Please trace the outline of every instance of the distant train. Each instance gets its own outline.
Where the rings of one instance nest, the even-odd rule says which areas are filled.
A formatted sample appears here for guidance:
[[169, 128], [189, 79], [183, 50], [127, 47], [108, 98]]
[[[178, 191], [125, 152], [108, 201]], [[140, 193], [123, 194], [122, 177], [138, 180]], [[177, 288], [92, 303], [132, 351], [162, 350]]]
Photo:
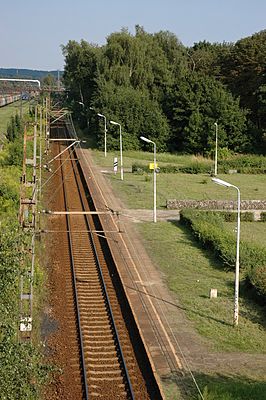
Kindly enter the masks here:
[[16, 101], [20, 100], [21, 96], [21, 94], [12, 95], [6, 94], [8, 95], [4, 95], [0, 94], [0, 107], [2, 107], [6, 105], [10, 104]]

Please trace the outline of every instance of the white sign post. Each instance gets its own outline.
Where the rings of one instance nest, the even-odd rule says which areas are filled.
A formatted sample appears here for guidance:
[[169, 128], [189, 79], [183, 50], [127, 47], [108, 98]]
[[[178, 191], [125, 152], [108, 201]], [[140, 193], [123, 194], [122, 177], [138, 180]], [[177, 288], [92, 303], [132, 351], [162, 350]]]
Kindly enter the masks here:
[[115, 175], [116, 175], [118, 168], [118, 161], [117, 157], [114, 157], [114, 171]]

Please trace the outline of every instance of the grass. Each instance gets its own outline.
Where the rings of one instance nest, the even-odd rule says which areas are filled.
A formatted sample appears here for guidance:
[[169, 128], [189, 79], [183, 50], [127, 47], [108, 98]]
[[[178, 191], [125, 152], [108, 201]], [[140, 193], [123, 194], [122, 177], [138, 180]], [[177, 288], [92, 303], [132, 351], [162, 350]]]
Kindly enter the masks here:
[[[182, 304], [188, 318], [192, 320], [197, 331], [203, 336], [207, 338], [214, 350], [225, 351], [236, 351], [260, 353], [266, 353], [266, 321], [264, 308], [255, 304], [252, 300], [247, 299], [240, 294], [240, 323], [238, 329], [232, 326], [234, 303], [234, 273], [224, 271], [221, 264], [210, 254], [198, 245], [189, 231], [177, 223], [161, 222], [156, 224], [148, 223], [137, 225], [144, 239], [146, 249], [157, 266], [166, 276], [168, 286], [172, 292]], [[210, 288], [218, 288], [218, 299], [209, 299], [209, 292]]]
[[[184, 200], [188, 199], [195, 200], [208, 200], [212, 199], [217, 200], [236, 200], [236, 192], [234, 189], [221, 187], [213, 183], [210, 176], [205, 174], [169, 174], [157, 173], [157, 206], [162, 209], [165, 208], [167, 200], [172, 199]], [[127, 168], [131, 171], [131, 164], [138, 159], [144, 159], [147, 165], [152, 159], [152, 154], [143, 152], [125, 152], [123, 159], [125, 169], [124, 182], [120, 181], [120, 170], [117, 175], [111, 174], [107, 174], [116, 192], [123, 202], [130, 208], [153, 208], [153, 185], [152, 174], [148, 174], [140, 175], [127, 172]], [[251, 200], [260, 200], [266, 198], [265, 189], [266, 179], [264, 175], [256, 175], [240, 174], [226, 175], [220, 174], [220, 178], [226, 180], [240, 188], [242, 199]], [[105, 159], [103, 152], [93, 151], [92, 154], [95, 161], [105, 169], [113, 170], [113, 153], [109, 153]], [[170, 161], [174, 164], [184, 165], [193, 160], [196, 156], [182, 155], [160, 154], [160, 158], [166, 162]]]
[[[197, 160], [211, 165], [214, 162], [200, 156], [188, 155], [184, 155], [165, 153], [157, 153], [157, 161], [158, 165], [172, 164], [180, 166], [184, 166], [191, 162]], [[148, 165], [150, 161], [153, 162], [153, 153], [140, 151], [123, 151], [123, 163], [126, 168], [131, 168], [133, 163], [137, 162], [144, 165]], [[108, 167], [112, 167], [114, 157], [119, 157], [119, 151], [113, 152], [108, 152], [106, 158], [104, 157], [104, 153], [98, 150], [94, 150], [93, 153], [96, 163], [102, 166]]]
[[[205, 400], [266, 400], [266, 384], [264, 381], [249, 379], [246, 377], [240, 376], [236, 377], [226, 376], [219, 374], [208, 375], [200, 374], [194, 374], [195, 377], [201, 389], [204, 399]], [[170, 378], [163, 380], [163, 385], [165, 389], [166, 398], [169, 400], [180, 400], [185, 398], [191, 400], [199, 400], [200, 398], [191, 384], [191, 377], [187, 375], [182, 378], [181, 390], [177, 392], [176, 387], [176, 383]]]
[[[266, 223], [264, 222], [241, 222], [240, 228], [241, 234], [241, 240], [247, 241], [250, 242], [255, 243], [261, 246], [265, 246], [266, 228]], [[224, 222], [224, 225], [228, 231], [233, 232], [231, 231], [235, 231], [236, 226], [236, 222]]]
[[[208, 200], [212, 199], [221, 200], [236, 200], [236, 191], [233, 189], [220, 187], [212, 182], [210, 176], [202, 174], [193, 175], [193, 174], [159, 174], [157, 176], [157, 206], [161, 209], [165, 208], [167, 200], [173, 199], [184, 200], [188, 199], [197, 200]], [[148, 178], [147, 175], [140, 175], [129, 173], [125, 173], [123, 183], [120, 179], [119, 171], [117, 175], [111, 174], [107, 174], [116, 192], [123, 202], [130, 208], [152, 208], [153, 204], [153, 180]], [[222, 179], [228, 180], [233, 184], [240, 187], [242, 199], [249, 199], [254, 200], [265, 199], [265, 190], [266, 178], [262, 175], [239, 175], [232, 176], [218, 175]]]
[[[19, 101], [3, 107], [0, 107], [0, 134], [2, 133], [6, 133], [7, 128], [7, 124], [9, 121], [11, 116], [16, 114], [17, 112], [19, 115], [20, 111], [20, 101]], [[25, 112], [25, 110], [28, 110], [28, 102], [23, 102], [23, 112]]]
[[[266, 354], [266, 322], [265, 309], [246, 296], [242, 285], [240, 286], [239, 313], [239, 327], [233, 327], [234, 291], [234, 272], [226, 272], [220, 262], [216, 260], [212, 254], [201, 248], [187, 228], [183, 227], [177, 222], [158, 222], [137, 224], [147, 250], [154, 263], [164, 275], [168, 286], [199, 334], [206, 338], [210, 349], [219, 352], [238, 352], [260, 354]], [[208, 375], [195, 373], [195, 377], [203, 393], [204, 400], [266, 400], [266, 386], [254, 366], [247, 376], [228, 376], [213, 372]], [[157, 174], [157, 194], [158, 208], [164, 208], [167, 199], [236, 199], [236, 191], [214, 185], [208, 175], [171, 174]], [[119, 173], [115, 177], [112, 173], [107, 175], [110, 180], [116, 194], [128, 208], [153, 208], [153, 182], [144, 175], [136, 175], [126, 172], [122, 183]], [[261, 175], [238, 175], [219, 175], [220, 178], [227, 180], [233, 184], [240, 187], [242, 199], [265, 199], [265, 177]], [[199, 399], [190, 376], [179, 378], [171, 376], [162, 382], [167, 400]], [[243, 223], [241, 235], [243, 239], [262, 241], [266, 225], [262, 223]], [[124, 168], [130, 168], [133, 162], [141, 160], [146, 163], [152, 161], [152, 155], [139, 152], [124, 152]], [[160, 155], [160, 162], [181, 163], [178, 165], [184, 165], [191, 160], [190, 156], [176, 156]], [[98, 152], [93, 152], [93, 155], [104, 169], [112, 169], [113, 160], [110, 154], [106, 159]], [[218, 299], [209, 299], [210, 288], [218, 288]], [[230, 231], [236, 224], [225, 223]]]

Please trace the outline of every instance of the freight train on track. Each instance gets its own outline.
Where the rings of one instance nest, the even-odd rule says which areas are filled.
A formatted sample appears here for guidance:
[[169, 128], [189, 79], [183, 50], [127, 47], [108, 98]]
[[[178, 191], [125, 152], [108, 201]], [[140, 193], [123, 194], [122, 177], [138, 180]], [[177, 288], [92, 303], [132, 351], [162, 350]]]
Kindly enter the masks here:
[[0, 107], [2, 107], [6, 105], [10, 104], [19, 100], [20, 100], [21, 96], [21, 94], [12, 94], [14, 95], [6, 94], [0, 94]]

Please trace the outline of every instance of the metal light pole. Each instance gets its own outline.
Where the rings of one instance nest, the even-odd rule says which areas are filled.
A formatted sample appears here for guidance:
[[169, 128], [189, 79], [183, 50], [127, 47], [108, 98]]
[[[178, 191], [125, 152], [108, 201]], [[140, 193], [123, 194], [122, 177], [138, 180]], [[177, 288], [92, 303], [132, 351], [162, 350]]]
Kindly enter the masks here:
[[238, 325], [239, 309], [239, 260], [240, 238], [240, 191], [238, 187], [229, 183], [218, 178], [212, 178], [213, 182], [222, 186], [235, 188], [237, 191], [237, 233], [236, 252], [236, 256], [235, 277], [235, 289], [234, 308], [234, 325], [236, 326]]
[[106, 140], [107, 132], [106, 121], [106, 117], [102, 114], [98, 113], [97, 115], [102, 118], [104, 118], [104, 152], [106, 158], [107, 155], [107, 145]]
[[217, 176], [217, 164], [218, 148], [218, 126], [217, 122], [214, 123], [215, 127], [215, 162], [214, 175]]
[[121, 124], [118, 123], [113, 121], [110, 121], [110, 123], [114, 125], [118, 125], [119, 126], [120, 138], [120, 168], [121, 180], [123, 180], [123, 165], [122, 148], [122, 137]]
[[154, 200], [153, 217], [153, 222], [157, 223], [156, 205], [156, 143], [145, 137], [141, 136], [140, 139], [148, 143], [150, 143], [154, 145], [154, 174], [153, 172], [154, 180], [154, 186], [153, 190], [154, 194]]

